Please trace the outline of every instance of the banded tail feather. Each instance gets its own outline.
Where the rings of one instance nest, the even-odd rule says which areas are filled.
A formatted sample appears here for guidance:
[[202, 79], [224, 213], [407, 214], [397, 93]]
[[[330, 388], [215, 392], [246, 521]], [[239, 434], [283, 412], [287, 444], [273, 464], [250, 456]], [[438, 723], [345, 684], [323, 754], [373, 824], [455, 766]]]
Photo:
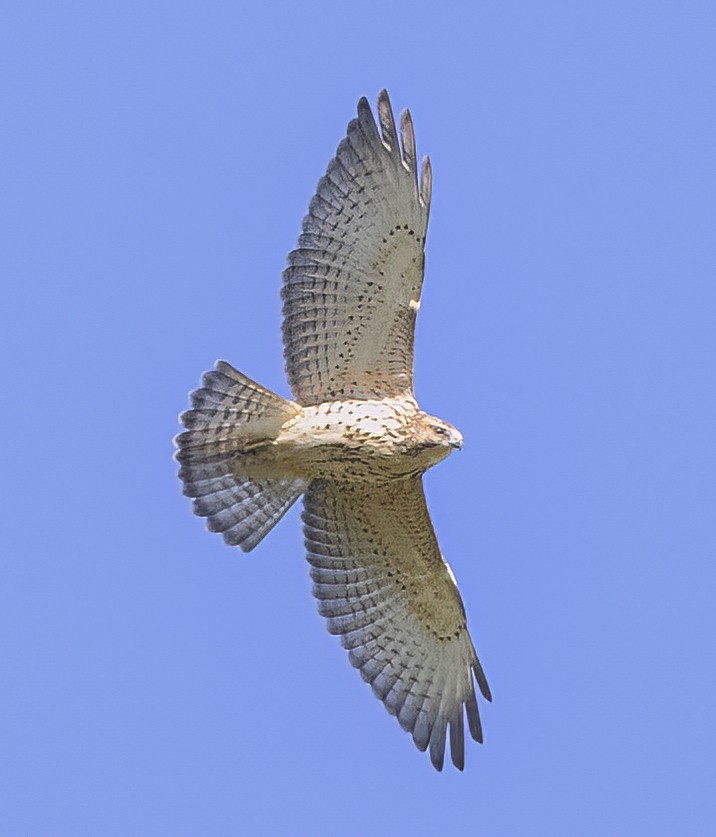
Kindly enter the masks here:
[[180, 465], [179, 476], [184, 484], [184, 495], [194, 498], [194, 513], [207, 519], [208, 530], [222, 534], [226, 544], [239, 546], [245, 551], [250, 551], [263, 539], [306, 489], [304, 480], [276, 479], [254, 480], [241, 476], [241, 454], [252, 447], [275, 438], [286, 421], [301, 412], [297, 405], [280, 397], [244, 375], [224, 361], [218, 361], [214, 370], [204, 374], [201, 388], [191, 394], [192, 409], [179, 416], [186, 429], [175, 438], [177, 449], [176, 458]]

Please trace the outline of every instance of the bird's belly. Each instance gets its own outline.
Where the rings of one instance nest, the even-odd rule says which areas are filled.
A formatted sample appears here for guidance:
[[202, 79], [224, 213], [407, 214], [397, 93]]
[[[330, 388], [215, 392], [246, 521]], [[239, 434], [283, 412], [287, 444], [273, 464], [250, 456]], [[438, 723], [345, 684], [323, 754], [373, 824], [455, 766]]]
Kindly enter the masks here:
[[236, 473], [256, 479], [326, 479], [377, 483], [424, 471], [431, 464], [421, 462], [420, 457], [396, 450], [385, 450], [384, 445], [348, 443], [330, 438], [322, 439], [318, 436], [311, 439], [309, 444], [277, 441], [242, 455], [236, 461]]
[[426, 466], [415, 456], [398, 447], [387, 448], [384, 444], [367, 442], [359, 443], [337, 443], [329, 441], [325, 444], [316, 444], [297, 452], [307, 478], [319, 478], [376, 483], [424, 471]]

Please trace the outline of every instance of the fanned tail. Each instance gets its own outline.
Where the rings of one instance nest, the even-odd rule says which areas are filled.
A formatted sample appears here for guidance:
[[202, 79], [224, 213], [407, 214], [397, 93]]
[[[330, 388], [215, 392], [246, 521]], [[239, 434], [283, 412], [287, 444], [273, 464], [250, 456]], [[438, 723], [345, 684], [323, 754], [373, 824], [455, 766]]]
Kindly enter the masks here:
[[224, 361], [218, 361], [215, 369], [203, 375], [203, 386], [191, 394], [192, 408], [179, 417], [187, 430], [176, 437], [177, 451], [176, 458], [180, 465], [179, 475], [184, 483], [184, 494], [194, 498], [194, 513], [207, 518], [208, 530], [221, 533], [228, 544], [240, 546], [245, 552], [253, 549], [273, 527], [305, 490], [307, 484], [301, 479], [278, 479], [252, 480], [240, 475], [240, 455], [254, 446], [276, 438], [283, 424], [301, 411], [297, 405], [280, 397], [248, 378]]

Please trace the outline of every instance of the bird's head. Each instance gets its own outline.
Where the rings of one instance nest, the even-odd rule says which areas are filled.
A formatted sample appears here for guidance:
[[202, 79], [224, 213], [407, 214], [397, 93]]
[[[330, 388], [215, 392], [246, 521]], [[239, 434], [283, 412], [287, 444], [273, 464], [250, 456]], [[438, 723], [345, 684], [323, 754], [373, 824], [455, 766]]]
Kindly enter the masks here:
[[463, 437], [457, 429], [448, 423], [436, 417], [426, 414], [422, 414], [420, 424], [420, 446], [430, 453], [430, 458], [433, 463], [437, 462], [446, 457], [454, 449], [461, 449], [463, 442]]
[[462, 435], [455, 427], [440, 419], [433, 417], [429, 417], [430, 429], [435, 443], [442, 446], [448, 446], [454, 449], [461, 449], [463, 444], [463, 439]]

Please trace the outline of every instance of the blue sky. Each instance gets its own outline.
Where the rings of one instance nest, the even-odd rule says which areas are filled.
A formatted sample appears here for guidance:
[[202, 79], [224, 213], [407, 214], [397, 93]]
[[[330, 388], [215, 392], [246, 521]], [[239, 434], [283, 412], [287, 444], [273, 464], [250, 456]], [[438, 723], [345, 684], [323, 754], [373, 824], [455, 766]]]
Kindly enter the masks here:
[[[715, 6], [711, 3], [603, 2], [393, 4], [9, 3], [0, 12], [2, 342], [4, 545], [1, 569], [0, 791], [4, 834], [179, 835], [275, 834], [694, 835], [714, 833], [716, 498]], [[468, 746], [466, 771], [437, 774], [362, 683], [315, 611], [296, 508], [249, 557], [207, 534], [180, 491], [170, 443], [188, 392], [219, 356], [285, 395], [280, 338], [279, 277], [312, 193], [362, 94], [373, 100], [383, 86], [414, 114], [419, 150], [433, 158], [434, 190], [425, 287], [417, 334], [416, 389], [423, 406], [461, 428], [466, 446], [427, 476], [428, 499], [441, 545], [456, 572], [495, 702], [482, 710], [486, 744]]]

